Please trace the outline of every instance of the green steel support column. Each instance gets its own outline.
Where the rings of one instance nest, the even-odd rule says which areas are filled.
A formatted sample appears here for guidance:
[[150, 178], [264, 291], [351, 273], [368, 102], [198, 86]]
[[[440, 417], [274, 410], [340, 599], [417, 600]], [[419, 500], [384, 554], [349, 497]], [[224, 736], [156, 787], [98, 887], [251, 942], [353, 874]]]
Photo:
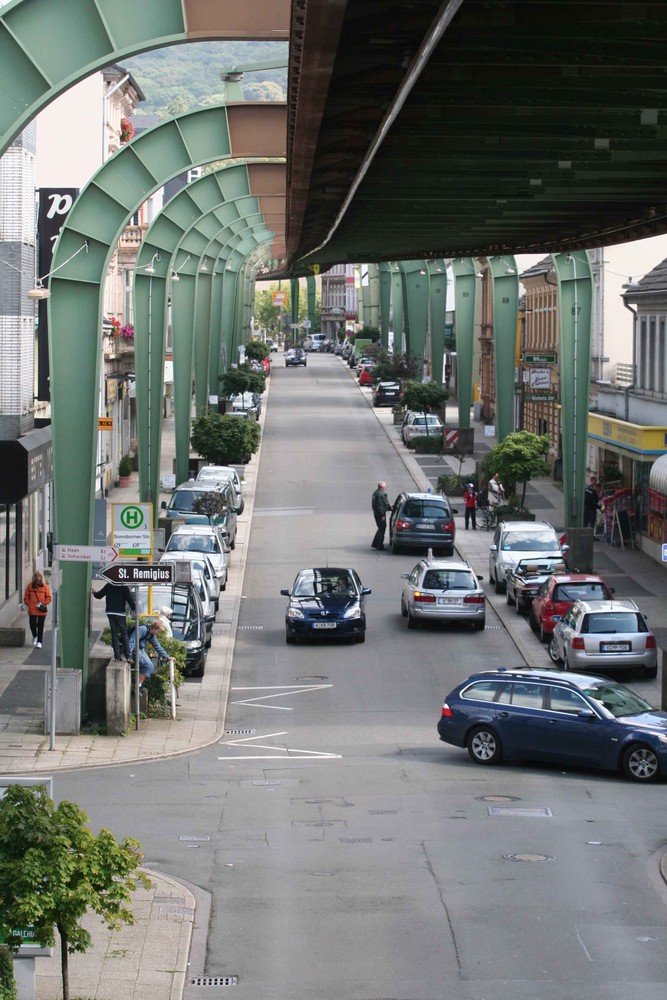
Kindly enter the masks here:
[[564, 496], [565, 500], [565, 522], [567, 527], [583, 527], [583, 500], [585, 485], [592, 333], [593, 274], [588, 253], [583, 249], [569, 254], [558, 253], [552, 255], [559, 288], [559, 306], [561, 422]]
[[441, 386], [444, 382], [443, 373], [447, 294], [447, 274], [444, 260], [436, 259], [425, 262], [429, 276], [429, 298], [432, 380]]
[[389, 333], [391, 309], [391, 264], [382, 261], [378, 266], [379, 270], [380, 302], [380, 330], [382, 346], [387, 349], [389, 345]]
[[470, 413], [472, 403], [474, 332], [477, 274], [477, 270], [473, 257], [453, 259], [452, 266], [454, 276], [455, 310], [455, 324], [457, 360], [458, 419], [460, 428], [469, 429], [471, 424]]
[[223, 285], [221, 320], [221, 337], [227, 356], [229, 366], [238, 364], [238, 353], [234, 338], [234, 319], [236, 312], [237, 280], [237, 263], [235, 259], [235, 255], [231, 255], [225, 265]]
[[501, 442], [514, 428], [514, 388], [516, 361], [518, 314], [519, 282], [516, 263], [512, 256], [490, 257], [488, 261], [493, 280], [493, 313], [496, 410], [495, 420], [497, 441]]
[[370, 314], [369, 293], [368, 286], [364, 284], [364, 278], [367, 273], [365, 269], [365, 265], [355, 265], [356, 275], [356, 280], [358, 283], [358, 300], [359, 306], [358, 311], [359, 319], [364, 327], [370, 326]]
[[370, 263], [367, 265], [368, 279], [368, 288], [367, 288], [369, 308], [369, 325], [373, 328], [380, 330], [380, 283], [379, 266], [375, 263]]
[[428, 329], [429, 287], [429, 278], [426, 268], [425, 261], [401, 261], [399, 265], [402, 278], [408, 353], [417, 359], [419, 365], [417, 378], [421, 381], [425, 355], [426, 338]]
[[218, 396], [220, 391], [218, 377], [225, 372], [227, 366], [221, 352], [222, 342], [222, 325], [221, 320], [224, 271], [224, 263], [218, 259], [213, 277], [211, 296], [210, 323], [211, 334], [209, 352], [209, 395]]
[[206, 266], [210, 269], [206, 272], [198, 271], [195, 298], [194, 337], [195, 402], [195, 413], [208, 406], [209, 368], [208, 370], [211, 335], [211, 291], [213, 262], [209, 261]]
[[314, 274], [306, 277], [307, 299], [307, 315], [311, 325], [309, 329], [313, 331], [315, 327], [316, 295], [316, 282]]
[[[290, 278], [291, 310], [291, 324], [298, 324], [299, 316], [299, 278]], [[293, 341], [297, 339], [297, 332], [295, 328], [291, 332]]]
[[183, 271], [180, 275], [180, 281], [172, 293], [173, 366], [174, 418], [176, 454], [176, 483], [183, 483], [188, 477], [190, 446], [192, 399], [192, 384], [194, 341], [194, 324], [193, 320], [196, 301], [197, 276], [195, 271], [198, 261], [194, 261], [193, 273]]
[[148, 275], [142, 267], [135, 268], [134, 287], [136, 405], [139, 448], [139, 493], [141, 501], [154, 503], [154, 524], [158, 523], [156, 505], [159, 498], [159, 466], [161, 450], [162, 411], [167, 303], [167, 276], [169, 272], [169, 259], [165, 252], [152, 265], [156, 274]]
[[393, 348], [395, 354], [401, 354], [407, 352], [406, 339], [404, 335], [404, 313], [402, 277], [398, 261], [390, 263], [391, 273], [391, 284], [392, 316]]

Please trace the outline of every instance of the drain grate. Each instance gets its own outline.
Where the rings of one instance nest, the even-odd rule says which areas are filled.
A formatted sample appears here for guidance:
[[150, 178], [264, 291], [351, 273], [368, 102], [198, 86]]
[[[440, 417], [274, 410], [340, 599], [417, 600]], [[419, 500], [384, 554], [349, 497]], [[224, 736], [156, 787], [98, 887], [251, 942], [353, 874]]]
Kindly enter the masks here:
[[240, 630], [263, 630], [264, 626], [261, 624], [254, 624], [252, 625], [239, 625], [238, 628]]
[[491, 816], [533, 817], [553, 817], [552, 810], [548, 807], [525, 807], [490, 805], [487, 812]]
[[369, 810], [369, 815], [397, 815], [399, 810], [389, 809], [379, 809], [377, 810]]
[[190, 986], [201, 987], [223, 987], [235, 985], [239, 984], [239, 977], [235, 975], [230, 976], [217, 976], [211, 977], [197, 976], [190, 979]]
[[225, 735], [256, 735], [256, 729], [251, 729], [227, 729], [224, 731]]

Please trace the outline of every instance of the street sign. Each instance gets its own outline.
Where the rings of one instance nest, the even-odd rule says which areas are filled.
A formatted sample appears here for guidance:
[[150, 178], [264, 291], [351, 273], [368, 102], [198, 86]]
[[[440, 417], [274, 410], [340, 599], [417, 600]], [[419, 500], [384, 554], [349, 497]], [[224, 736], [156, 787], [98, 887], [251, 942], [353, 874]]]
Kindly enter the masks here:
[[667, 544], [662, 544], [662, 560], [663, 562], [667, 562]]
[[174, 582], [175, 574], [175, 565], [171, 563], [131, 563], [127, 562], [103, 567], [99, 575], [113, 584], [122, 585], [149, 585], [158, 584], [169, 585]]
[[311, 325], [311, 321], [307, 318], [302, 321], [302, 327], [305, 329], [309, 329]]
[[153, 508], [152, 504], [143, 504], [139, 503], [127, 504], [113, 503], [112, 508], [112, 542], [121, 557], [151, 556], [153, 550], [152, 527], [152, 516]]
[[114, 547], [102, 546], [96, 546], [56, 544], [54, 547], [54, 558], [58, 561], [98, 563], [113, 563], [117, 558], [119, 554], [118, 550]]
[[557, 361], [557, 355], [544, 353], [545, 354], [530, 354], [526, 353], [521, 355], [521, 361], [527, 364], [555, 364]]

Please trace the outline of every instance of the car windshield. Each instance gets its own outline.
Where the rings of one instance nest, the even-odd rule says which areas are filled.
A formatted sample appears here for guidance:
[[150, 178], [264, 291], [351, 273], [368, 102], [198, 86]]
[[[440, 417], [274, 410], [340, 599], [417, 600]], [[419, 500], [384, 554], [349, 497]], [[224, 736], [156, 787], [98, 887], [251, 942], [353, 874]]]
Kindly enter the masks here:
[[617, 718], [653, 711], [652, 706], [642, 698], [625, 686], [607, 681], [602, 681], [583, 689], [584, 693], [601, 704], [610, 714]]
[[465, 590], [473, 590], [477, 589], [477, 584], [473, 575], [467, 571], [445, 570], [429, 570], [424, 575], [423, 586], [425, 589], [444, 590], [450, 590], [454, 589]]
[[356, 594], [356, 588], [350, 575], [346, 573], [323, 574], [318, 570], [301, 573], [297, 580], [292, 595], [296, 597], [312, 597], [330, 594], [342, 594], [350, 596]]
[[216, 491], [212, 489], [191, 490], [177, 491], [173, 494], [168, 509], [182, 511], [192, 511], [196, 501], [207, 493]]
[[615, 611], [611, 612], [590, 613], [584, 616], [581, 629], [582, 634], [602, 634], [647, 632], [648, 628], [641, 614], [631, 611]]
[[411, 499], [406, 501], [403, 513], [404, 517], [423, 519], [432, 519], [448, 517], [449, 513], [443, 504], [430, 500]]
[[220, 550], [213, 535], [199, 535], [181, 534], [175, 533], [170, 538], [165, 551], [200, 552], [214, 553]]
[[515, 571], [517, 575], [529, 577], [530, 576], [548, 575], [552, 573], [560, 573], [566, 570], [565, 564], [561, 561], [556, 561], [552, 559], [544, 560], [520, 560]]
[[573, 602], [577, 600], [600, 600], [609, 598], [610, 593], [602, 583], [594, 582], [589, 582], [585, 583], [564, 583], [557, 585], [554, 589], [553, 600]]
[[441, 423], [440, 418], [434, 415], [428, 416], [419, 416], [414, 418], [413, 423], [415, 425], [425, 426], [426, 425], [435, 425]]
[[547, 532], [512, 531], [505, 534], [501, 545], [502, 551], [514, 551], [518, 552], [523, 551], [559, 551], [559, 542], [553, 533]]

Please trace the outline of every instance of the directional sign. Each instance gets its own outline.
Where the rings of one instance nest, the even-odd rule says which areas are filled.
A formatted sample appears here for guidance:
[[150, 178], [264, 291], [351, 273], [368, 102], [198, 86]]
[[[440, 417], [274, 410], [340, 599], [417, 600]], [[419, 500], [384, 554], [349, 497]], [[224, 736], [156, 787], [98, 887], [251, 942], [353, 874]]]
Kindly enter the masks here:
[[554, 353], [527, 353], [521, 355], [521, 360], [527, 364], [555, 364], [557, 361], [557, 355]]
[[56, 560], [61, 561], [96, 563], [112, 563], [118, 558], [119, 552], [115, 547], [55, 544], [54, 549], [54, 556]]
[[124, 585], [147, 585], [158, 584], [169, 585], [174, 582], [175, 574], [175, 565], [171, 563], [131, 563], [127, 562], [103, 567], [99, 575], [113, 584]]

